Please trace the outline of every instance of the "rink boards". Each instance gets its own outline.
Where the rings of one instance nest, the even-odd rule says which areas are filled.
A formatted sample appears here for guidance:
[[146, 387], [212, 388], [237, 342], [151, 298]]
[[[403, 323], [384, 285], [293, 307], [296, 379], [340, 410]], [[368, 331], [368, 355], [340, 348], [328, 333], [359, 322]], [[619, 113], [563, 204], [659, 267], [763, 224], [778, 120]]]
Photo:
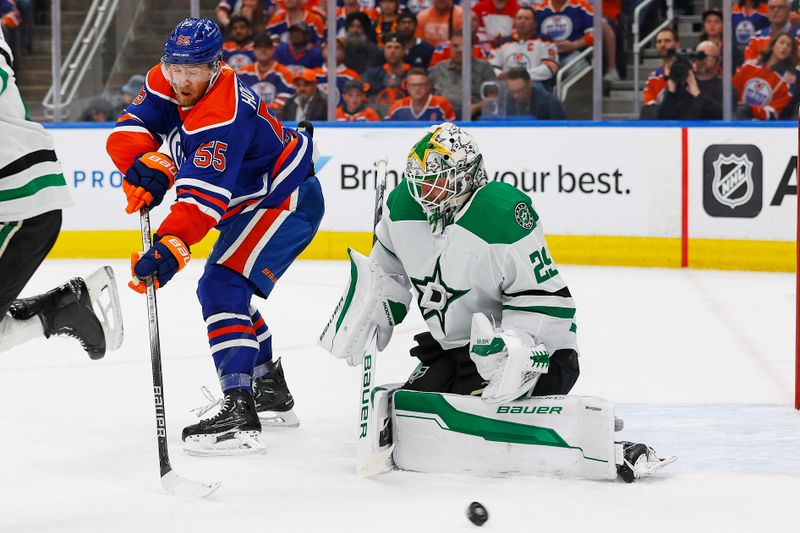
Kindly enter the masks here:
[[[489, 179], [510, 183], [530, 194], [541, 217], [554, 258], [561, 263], [791, 271], [795, 268], [797, 129], [796, 124], [725, 124], [712, 127], [701, 123], [605, 123], [571, 122], [547, 123], [477, 123], [469, 126], [484, 155]], [[301, 257], [308, 259], [344, 259], [347, 245], [366, 252], [370, 247], [374, 186], [374, 160], [381, 152], [389, 156], [388, 188], [394, 187], [400, 180], [408, 149], [423, 133], [420, 124], [380, 124], [373, 126], [319, 125], [315, 132], [321, 158], [316, 167], [325, 193], [326, 211], [318, 236]], [[125, 257], [139, 246], [138, 217], [125, 215], [120, 175], [104, 151], [111, 124], [50, 127], [76, 206], [64, 212], [64, 231], [50, 257]], [[192, 249], [195, 256], [206, 256], [213, 241], [213, 234]], [[153, 215], [155, 228], [169, 210], [163, 204]]]

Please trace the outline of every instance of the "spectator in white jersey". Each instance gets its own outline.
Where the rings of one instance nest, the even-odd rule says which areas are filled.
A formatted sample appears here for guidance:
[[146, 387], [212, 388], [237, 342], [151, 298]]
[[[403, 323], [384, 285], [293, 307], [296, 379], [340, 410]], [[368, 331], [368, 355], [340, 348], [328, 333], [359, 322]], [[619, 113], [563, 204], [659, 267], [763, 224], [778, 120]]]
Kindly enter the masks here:
[[514, 33], [510, 38], [504, 39], [490, 57], [489, 62], [494, 68], [499, 79], [505, 79], [510, 69], [516, 67], [526, 68], [531, 79], [535, 82], [546, 82], [554, 79], [559, 68], [558, 55], [558, 49], [554, 43], [542, 40], [537, 33], [536, 20], [534, 10], [529, 7], [520, 7], [515, 14], [514, 23]]

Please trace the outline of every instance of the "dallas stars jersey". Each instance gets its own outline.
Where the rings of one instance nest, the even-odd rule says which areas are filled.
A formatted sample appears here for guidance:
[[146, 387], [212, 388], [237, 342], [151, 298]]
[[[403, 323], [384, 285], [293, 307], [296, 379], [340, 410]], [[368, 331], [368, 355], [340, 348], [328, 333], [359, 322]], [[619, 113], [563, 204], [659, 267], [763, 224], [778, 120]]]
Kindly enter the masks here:
[[494, 319], [496, 325], [527, 332], [539, 343], [545, 344], [551, 353], [566, 348], [577, 350], [575, 308], [570, 292], [549, 253], [539, 219], [528, 196], [512, 186], [501, 182], [491, 182], [477, 190], [442, 233], [433, 234], [425, 213], [411, 195], [404, 179], [388, 196], [383, 216], [376, 230], [378, 240], [370, 256], [387, 272], [399, 275], [412, 290], [431, 333], [445, 350], [467, 345], [469, 341], [472, 315], [481, 312]]
[[12, 68], [12, 54], [0, 31], [0, 242], [4, 233], [2, 223], [23, 220], [72, 205], [61, 166], [55, 152], [52, 137], [40, 124], [28, 120], [28, 111], [19, 93]]

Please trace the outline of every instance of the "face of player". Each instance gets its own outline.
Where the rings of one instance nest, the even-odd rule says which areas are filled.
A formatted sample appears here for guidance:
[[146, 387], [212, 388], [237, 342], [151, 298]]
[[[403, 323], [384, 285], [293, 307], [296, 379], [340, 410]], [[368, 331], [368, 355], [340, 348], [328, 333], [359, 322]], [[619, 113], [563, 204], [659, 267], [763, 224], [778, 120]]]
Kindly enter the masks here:
[[529, 9], [519, 9], [515, 16], [514, 24], [515, 32], [522, 37], [527, 37], [532, 35], [535, 30], [535, 18]]
[[775, 42], [772, 49], [772, 54], [775, 59], [780, 62], [786, 60], [790, 55], [792, 51], [792, 46], [791, 37], [785, 35], [781, 35]]
[[781, 26], [785, 25], [789, 18], [789, 6], [787, 0], [768, 0], [768, 16], [770, 23], [776, 26]]
[[195, 105], [201, 99], [208, 89], [213, 73], [208, 64], [193, 65], [170, 64], [166, 65], [165, 74], [176, 93], [176, 98], [181, 106], [186, 107]]
[[297, 8], [300, 4], [301, 0], [284, 0], [284, 4], [286, 9], [288, 10], [292, 10]]
[[507, 87], [509, 95], [519, 104], [524, 104], [528, 102], [532, 91], [530, 81], [523, 79], [507, 79]]
[[722, 26], [723, 24], [721, 18], [713, 15], [709, 15], [705, 20], [703, 24], [703, 28], [708, 38], [713, 39], [721, 39], [722, 35]]
[[421, 101], [428, 98], [430, 91], [430, 85], [427, 76], [416, 74], [407, 77], [407, 88], [409, 96], [415, 101]]
[[301, 78], [297, 78], [295, 82], [296, 93], [300, 100], [305, 101], [309, 100], [312, 97], [316, 90], [316, 83], [305, 80]]
[[404, 55], [404, 50], [403, 46], [399, 43], [393, 42], [384, 44], [384, 52], [385, 58], [387, 63], [392, 66], [397, 65], [402, 62]]
[[356, 89], [352, 89], [344, 93], [342, 97], [345, 102], [347, 111], [352, 113], [360, 107], [366, 100], [366, 96], [364, 92]]
[[252, 36], [252, 32], [248, 24], [247, 24], [242, 21], [238, 21], [231, 25], [230, 30], [230, 35], [233, 40], [238, 44], [242, 44], [249, 40]]
[[260, 46], [254, 48], [253, 52], [257, 62], [263, 65], [269, 64], [272, 60], [274, 53], [274, 46]]
[[423, 200], [436, 204], [440, 204], [449, 197], [450, 193], [447, 187], [447, 177], [443, 176], [436, 177], [438, 178], [424, 180], [419, 183], [419, 194]]
[[673, 33], [668, 31], [663, 31], [656, 35], [656, 49], [658, 54], [662, 59], [666, 59], [668, 55], [667, 51], [677, 47], [677, 42], [674, 38]]

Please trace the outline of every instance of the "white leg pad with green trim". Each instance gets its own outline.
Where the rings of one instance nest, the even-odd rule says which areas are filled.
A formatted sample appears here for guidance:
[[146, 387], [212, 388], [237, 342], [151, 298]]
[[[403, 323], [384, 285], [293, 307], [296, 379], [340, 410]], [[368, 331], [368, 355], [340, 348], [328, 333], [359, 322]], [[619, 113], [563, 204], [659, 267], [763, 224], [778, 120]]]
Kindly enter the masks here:
[[598, 397], [572, 396], [550, 396], [491, 405], [474, 396], [397, 390], [394, 394], [394, 407], [392, 415], [394, 448], [393, 459], [397, 468], [420, 472], [457, 473], [490, 476], [518, 473], [592, 479], [613, 479], [617, 477], [614, 441], [614, 404]]

